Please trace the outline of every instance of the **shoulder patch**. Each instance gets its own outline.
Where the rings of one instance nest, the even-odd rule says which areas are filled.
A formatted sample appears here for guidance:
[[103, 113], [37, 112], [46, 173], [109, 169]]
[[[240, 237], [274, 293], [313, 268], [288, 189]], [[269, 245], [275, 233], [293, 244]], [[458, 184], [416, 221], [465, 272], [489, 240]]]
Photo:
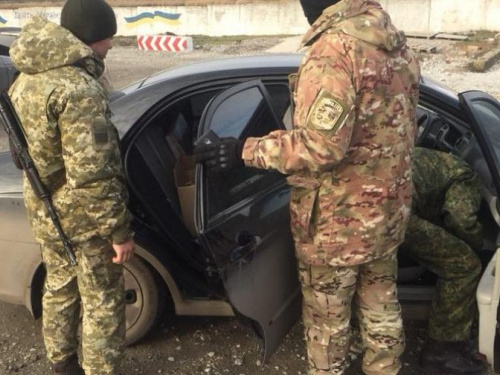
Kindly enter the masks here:
[[313, 126], [315, 129], [325, 131], [338, 130], [342, 125], [348, 112], [348, 111], [343, 101], [322, 89], [319, 93], [312, 105], [307, 119], [307, 123]]
[[109, 127], [105, 120], [96, 120], [92, 125], [92, 132], [93, 146], [96, 151], [106, 151], [111, 149], [111, 136]]

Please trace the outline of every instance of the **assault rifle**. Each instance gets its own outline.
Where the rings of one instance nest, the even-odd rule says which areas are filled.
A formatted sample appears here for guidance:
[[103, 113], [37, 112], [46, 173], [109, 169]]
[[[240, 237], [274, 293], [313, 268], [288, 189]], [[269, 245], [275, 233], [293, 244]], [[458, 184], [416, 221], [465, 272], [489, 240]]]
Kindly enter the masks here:
[[10, 141], [11, 147], [13, 147], [18, 160], [21, 165], [36, 196], [44, 202], [48, 213], [57, 230], [64, 247], [65, 251], [72, 266], [78, 265], [76, 259], [71, 243], [62, 229], [59, 219], [52, 202], [51, 194], [43, 183], [40, 177], [32, 158], [29, 153], [26, 139], [23, 130], [22, 125], [16, 113], [9, 96], [5, 91], [0, 94], [0, 122], [2, 122]]

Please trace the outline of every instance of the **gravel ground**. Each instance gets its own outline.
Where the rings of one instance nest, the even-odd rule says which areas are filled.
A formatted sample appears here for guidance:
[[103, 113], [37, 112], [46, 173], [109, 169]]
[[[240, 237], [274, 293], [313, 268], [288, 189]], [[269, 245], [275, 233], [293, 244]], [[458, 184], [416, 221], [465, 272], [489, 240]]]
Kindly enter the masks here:
[[[151, 375], [158, 374], [181, 375], [209, 374], [218, 375], [305, 375], [307, 366], [302, 335], [302, 325], [297, 323], [268, 363], [261, 365], [261, 344], [251, 329], [234, 318], [165, 317], [161, 325], [144, 339], [127, 350], [120, 375]], [[47, 375], [49, 371], [40, 330], [41, 320], [34, 321], [23, 307], [0, 303], [0, 375]], [[422, 370], [417, 366], [416, 361], [424, 339], [426, 325], [421, 321], [407, 321], [405, 325], [406, 335], [406, 351], [403, 358], [403, 368], [400, 375], [422, 375]], [[358, 375], [362, 374], [358, 360], [345, 375]]]
[[481, 48], [479, 51], [492, 48], [498, 48], [491, 42], [482, 43], [482, 42], [473, 43], [455, 42], [444, 40], [432, 40], [410, 39], [409, 44], [413, 46], [419, 46], [436, 47], [437, 53], [420, 53], [421, 70], [424, 75], [434, 79], [458, 92], [473, 90], [479, 90], [487, 92], [500, 99], [500, 87], [498, 83], [500, 80], [500, 63], [494, 64], [490, 69], [485, 72], [471, 72], [468, 65], [479, 55], [476, 54], [477, 48]]
[[[172, 374], [181, 375], [206, 374], [255, 375], [259, 374], [284, 375], [298, 375], [307, 373], [301, 323], [297, 324], [267, 364], [261, 364], [261, 344], [249, 327], [243, 325], [236, 318], [195, 318], [166, 316], [157, 329], [140, 342], [128, 349], [120, 375], [146, 374]], [[290, 50], [290, 39], [271, 37], [236, 41], [196, 48], [191, 53], [174, 53], [141, 51], [134, 47], [117, 46], [110, 52], [107, 60], [111, 78], [117, 88], [163, 69], [197, 60], [223, 56], [265, 53], [271, 47], [283, 42], [283, 48]], [[0, 303], [0, 375], [20, 374], [25, 375], [47, 375], [49, 371], [40, 331], [41, 321], [34, 321], [24, 307]], [[466, 69], [470, 56], [464, 46], [451, 41], [410, 39], [408, 43], [416, 48], [436, 48], [438, 53], [419, 53], [423, 74], [441, 82], [458, 91], [470, 89], [477, 89], [487, 91], [499, 97], [500, 68], [499, 64], [486, 73], [470, 73]], [[407, 343], [401, 375], [421, 375], [424, 371], [418, 367], [417, 358], [425, 337], [425, 322], [405, 318], [405, 324]], [[357, 360], [346, 375], [358, 375], [362, 373]]]
[[[262, 54], [276, 52], [294, 52], [301, 37], [262, 37], [248, 39], [236, 40], [225, 43], [215, 44], [211, 43], [205, 46], [197, 45], [193, 52], [173, 53], [157, 51], [143, 51], [133, 46], [124, 47], [117, 46], [110, 51], [107, 58], [110, 74], [116, 89], [161, 70], [199, 60], [236, 55]], [[459, 92], [474, 89], [486, 91], [500, 98], [500, 63], [496, 64], [485, 73], [476, 73], [468, 70], [468, 64], [474, 59], [476, 50], [483, 51], [491, 46], [489, 42], [457, 42], [439, 39], [430, 40], [426, 39], [409, 38], [407, 43], [418, 51], [436, 49], [434, 53], [419, 52], [422, 73]]]

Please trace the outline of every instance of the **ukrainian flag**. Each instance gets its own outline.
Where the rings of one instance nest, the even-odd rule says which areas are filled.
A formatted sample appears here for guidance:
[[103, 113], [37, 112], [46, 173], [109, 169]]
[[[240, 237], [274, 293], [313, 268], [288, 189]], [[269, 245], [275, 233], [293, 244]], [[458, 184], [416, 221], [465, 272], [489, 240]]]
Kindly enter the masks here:
[[156, 21], [162, 22], [171, 25], [176, 25], [180, 24], [179, 17], [180, 19], [181, 14], [175, 13], [168, 13], [160, 11], [156, 11], [152, 12], [143, 12], [135, 16], [129, 17], [125, 17], [125, 20], [130, 27], [136, 27], [140, 25], [145, 24], [152, 23]]

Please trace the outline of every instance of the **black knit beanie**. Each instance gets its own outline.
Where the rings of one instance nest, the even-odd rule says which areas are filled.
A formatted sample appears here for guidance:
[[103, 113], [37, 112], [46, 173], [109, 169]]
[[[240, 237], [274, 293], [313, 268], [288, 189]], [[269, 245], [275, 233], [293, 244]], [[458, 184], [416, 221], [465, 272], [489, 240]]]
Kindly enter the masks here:
[[313, 24], [321, 15], [324, 9], [339, 2], [340, 0], [300, 0], [301, 5], [303, 9], [304, 13], [308, 20], [309, 24]]
[[67, 0], [62, 10], [60, 24], [74, 34], [78, 38], [87, 45], [103, 40], [116, 34], [117, 30], [116, 17], [111, 7], [103, 0]]

